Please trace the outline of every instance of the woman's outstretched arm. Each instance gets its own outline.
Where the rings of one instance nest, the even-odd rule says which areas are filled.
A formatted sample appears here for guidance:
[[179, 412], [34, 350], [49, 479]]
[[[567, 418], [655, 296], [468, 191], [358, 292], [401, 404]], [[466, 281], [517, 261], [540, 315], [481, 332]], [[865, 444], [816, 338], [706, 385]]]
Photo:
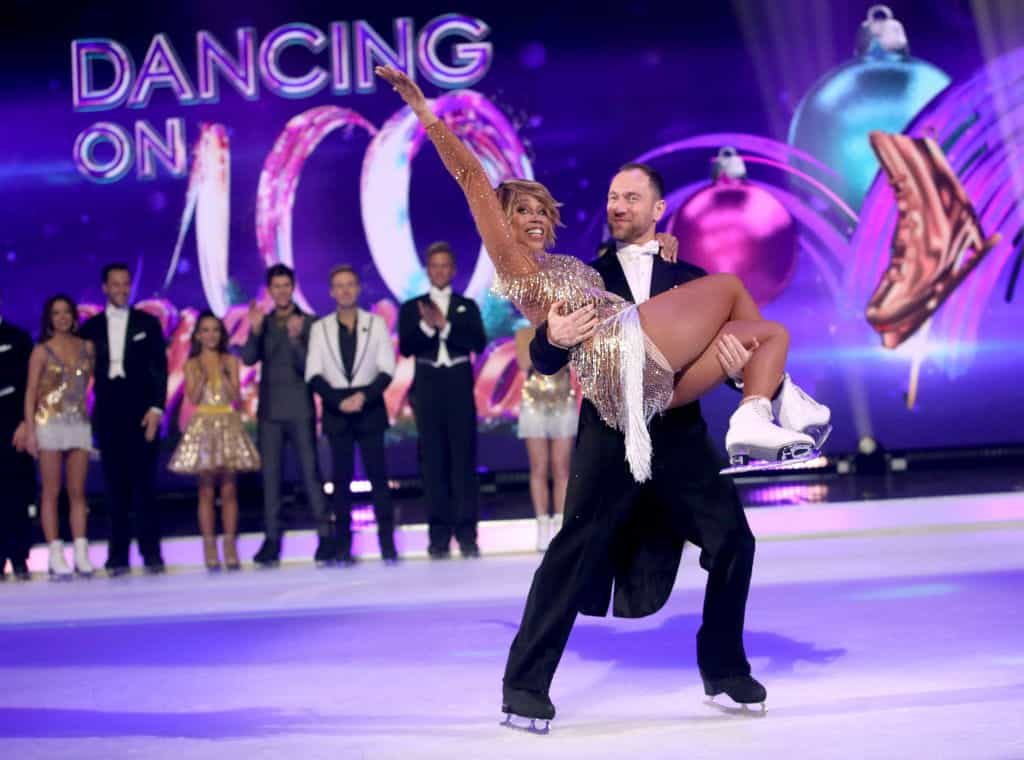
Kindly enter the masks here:
[[479, 233], [499, 275], [508, 276], [528, 274], [537, 270], [537, 264], [524, 245], [515, 242], [512, 231], [483, 167], [478, 159], [431, 110], [420, 88], [404, 73], [389, 66], [376, 68], [376, 73], [391, 84], [419, 119], [438, 152], [444, 164], [463, 190]]

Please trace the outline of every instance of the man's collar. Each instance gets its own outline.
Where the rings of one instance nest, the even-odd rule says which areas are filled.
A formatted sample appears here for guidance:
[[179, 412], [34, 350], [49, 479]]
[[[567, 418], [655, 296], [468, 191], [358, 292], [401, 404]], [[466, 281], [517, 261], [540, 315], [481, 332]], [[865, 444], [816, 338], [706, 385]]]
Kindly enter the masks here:
[[126, 316], [130, 310], [130, 306], [126, 305], [122, 307], [117, 306], [109, 301], [106, 303], [105, 312], [109, 315], [115, 315]]

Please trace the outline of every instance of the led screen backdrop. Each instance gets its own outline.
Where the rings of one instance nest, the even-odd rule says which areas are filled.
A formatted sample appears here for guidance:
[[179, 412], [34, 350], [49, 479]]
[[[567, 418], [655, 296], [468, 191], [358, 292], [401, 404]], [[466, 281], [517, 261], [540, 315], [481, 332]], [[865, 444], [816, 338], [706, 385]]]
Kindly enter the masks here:
[[[769, 316], [791, 327], [793, 375], [834, 411], [833, 450], [852, 450], [866, 434], [893, 448], [1020, 442], [1021, 295], [1013, 293], [1021, 263], [1021, 106], [1024, 101], [1024, 36], [1012, 5], [980, 2], [893, 3], [889, 8], [853, 2], [732, 2], [666, 10], [663, 3], [548, 5], [529, 11], [499, 4], [255, 2], [244, 3], [84, 4], [62, 16], [21, 1], [3, 30], [0, 286], [3, 317], [36, 328], [42, 301], [53, 292], [66, 290], [90, 311], [102, 302], [98, 272], [105, 263], [125, 260], [134, 270], [136, 300], [162, 318], [171, 341], [171, 428], [181, 419], [181, 368], [196, 310], [208, 307], [225, 316], [237, 343], [246, 336], [245, 304], [262, 293], [262, 271], [279, 260], [297, 269], [300, 303], [319, 314], [331, 310], [325, 274], [338, 262], [353, 263], [363, 278], [363, 304], [393, 320], [399, 303], [427, 287], [419, 253], [433, 240], [448, 239], [459, 253], [456, 286], [480, 301], [492, 343], [477, 363], [477, 399], [482, 429], [506, 438], [512, 434], [519, 386], [510, 336], [521, 319], [508, 304], [487, 294], [492, 273], [458, 190], [395, 95], [370, 76], [375, 62], [390, 62], [413, 74], [483, 160], [494, 182], [517, 175], [545, 181], [565, 207], [557, 250], [590, 259], [605, 235], [604, 199], [608, 178], [626, 160], [649, 160], [667, 179], [669, 209], [662, 226], [682, 239], [681, 256], [713, 271], [732, 271], [743, 277]], [[386, 398], [400, 439], [413, 431], [405, 398], [413, 369], [405, 362]], [[722, 389], [704, 404], [716, 434], [721, 432], [735, 396]], [[517, 446], [484, 447], [488, 467], [526, 460]], [[258, 372], [246, 377], [252, 414]], [[908, 138], [868, 137], [873, 130]]]

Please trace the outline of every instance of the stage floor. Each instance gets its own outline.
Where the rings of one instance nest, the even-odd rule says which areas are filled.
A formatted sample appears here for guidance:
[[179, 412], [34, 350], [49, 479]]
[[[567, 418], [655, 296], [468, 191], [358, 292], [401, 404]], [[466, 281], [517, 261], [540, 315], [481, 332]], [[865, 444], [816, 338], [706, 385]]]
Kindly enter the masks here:
[[[4, 758], [106, 757], [171, 758], [468, 758], [675, 757], [698, 758], [1024, 758], [1024, 695], [1024, 493], [989, 498], [989, 519], [973, 520], [965, 502], [911, 500], [871, 504], [793, 508], [785, 522], [799, 526], [800, 509], [818, 531], [761, 531], [747, 620], [746, 647], [755, 672], [769, 690], [768, 715], [753, 718], [705, 705], [693, 654], [705, 576], [688, 546], [674, 596], [660, 614], [638, 621], [580, 618], [552, 689], [559, 715], [549, 736], [534, 736], [498, 727], [502, 666], [538, 556], [524, 553], [431, 563], [414, 557], [393, 568], [369, 559], [352, 568], [317, 569], [303, 561], [276, 570], [209, 576], [197, 568], [181, 565], [165, 576], [0, 585], [0, 751]], [[877, 525], [823, 520], [832, 508], [879, 515]], [[931, 506], [948, 517], [930, 521]]]

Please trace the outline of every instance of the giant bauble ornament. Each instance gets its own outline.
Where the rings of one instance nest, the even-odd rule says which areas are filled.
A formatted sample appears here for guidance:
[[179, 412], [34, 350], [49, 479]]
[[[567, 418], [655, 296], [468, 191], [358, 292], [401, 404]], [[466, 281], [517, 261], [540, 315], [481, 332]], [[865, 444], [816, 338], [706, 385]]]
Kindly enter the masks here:
[[904, 28], [885, 5], [872, 6], [859, 31], [854, 58], [828, 72], [817, 81], [799, 103], [790, 126], [788, 140], [790, 144], [816, 157], [839, 174], [835, 189], [854, 210], [859, 210], [864, 197], [879, 168], [868, 141], [868, 133], [873, 130], [900, 133], [921, 109], [950, 83], [949, 76], [931, 64], [911, 56]]
[[764, 305], [778, 296], [788, 284], [796, 267], [797, 235], [795, 222], [785, 206], [765, 189], [747, 180], [744, 163], [732, 148], [723, 148], [715, 162], [712, 183], [687, 199], [670, 218], [666, 230], [679, 239], [680, 258], [713, 273], [733, 273], [740, 277], [759, 305]]

